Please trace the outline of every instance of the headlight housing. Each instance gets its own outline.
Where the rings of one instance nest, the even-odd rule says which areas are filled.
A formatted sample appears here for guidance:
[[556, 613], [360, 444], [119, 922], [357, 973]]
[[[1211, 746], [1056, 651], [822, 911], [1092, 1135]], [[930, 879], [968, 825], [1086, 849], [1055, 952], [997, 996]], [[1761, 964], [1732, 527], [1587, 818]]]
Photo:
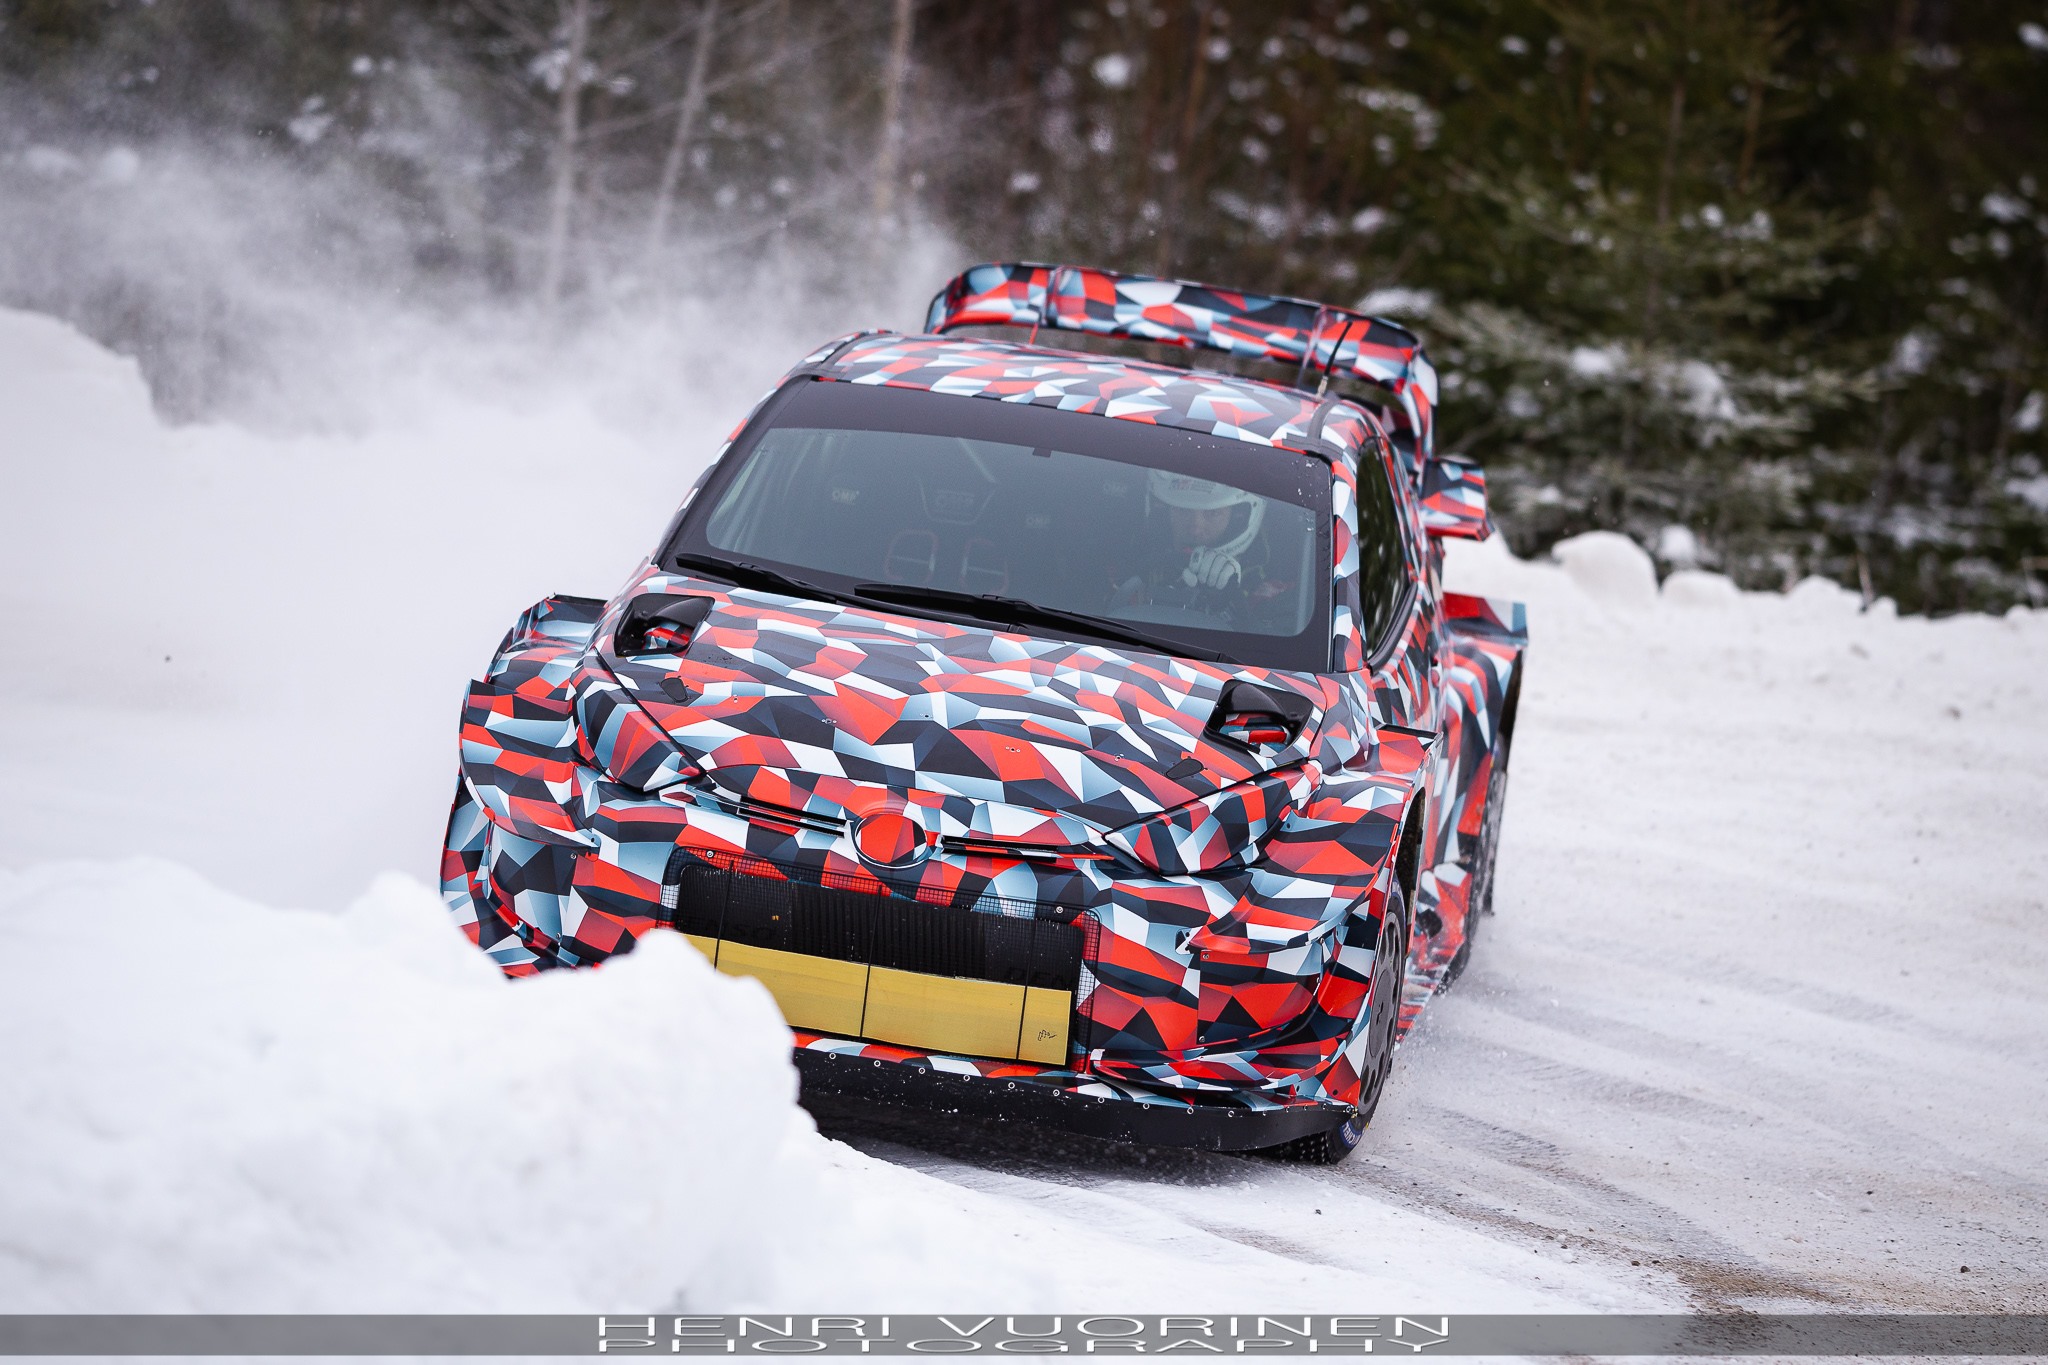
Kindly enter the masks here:
[[1312, 761], [1266, 774], [1105, 834], [1107, 844], [1160, 875], [1181, 876], [1211, 872], [1252, 860], [1262, 842], [1321, 781], [1321, 767]]

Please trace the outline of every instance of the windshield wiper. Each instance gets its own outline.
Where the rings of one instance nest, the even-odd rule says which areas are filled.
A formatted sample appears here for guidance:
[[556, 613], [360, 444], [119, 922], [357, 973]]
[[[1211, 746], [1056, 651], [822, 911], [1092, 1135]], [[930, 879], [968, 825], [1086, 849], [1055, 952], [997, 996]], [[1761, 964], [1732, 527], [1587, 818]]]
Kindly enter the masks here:
[[1018, 598], [914, 585], [868, 582], [855, 584], [851, 591], [857, 597], [885, 603], [934, 607], [1001, 624], [1041, 626], [1067, 630], [1168, 655], [1223, 662], [1227, 656], [1212, 650], [1157, 637], [1102, 618], [1045, 606]]
[[846, 601], [844, 595], [796, 578], [756, 562], [685, 552], [671, 556], [671, 562], [681, 568], [694, 570], [739, 586], [781, 593], [786, 595], [834, 601]]

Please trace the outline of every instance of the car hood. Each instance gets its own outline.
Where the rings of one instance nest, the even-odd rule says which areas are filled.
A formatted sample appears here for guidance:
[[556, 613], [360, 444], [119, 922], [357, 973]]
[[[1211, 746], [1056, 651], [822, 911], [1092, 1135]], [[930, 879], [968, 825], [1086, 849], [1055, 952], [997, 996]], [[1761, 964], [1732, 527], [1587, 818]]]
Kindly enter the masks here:
[[[738, 794], [812, 776], [1060, 814], [1109, 830], [1305, 759], [1321, 716], [1322, 685], [1311, 675], [1190, 661], [1121, 647], [1036, 638], [1005, 631], [656, 577], [636, 585], [620, 602], [654, 591], [711, 598], [714, 604], [682, 656], [611, 656], [608, 630], [600, 640], [614, 671], [671, 739], [718, 785]], [[1295, 744], [1252, 752], [1203, 734], [1225, 684], [1238, 677], [1300, 693], [1318, 707]]]

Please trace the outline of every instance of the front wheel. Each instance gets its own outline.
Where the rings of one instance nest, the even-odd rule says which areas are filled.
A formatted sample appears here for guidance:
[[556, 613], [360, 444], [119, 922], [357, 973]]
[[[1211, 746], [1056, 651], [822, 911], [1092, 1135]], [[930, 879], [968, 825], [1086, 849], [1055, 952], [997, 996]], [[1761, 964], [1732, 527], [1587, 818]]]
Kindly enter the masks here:
[[1392, 1070], [1407, 957], [1405, 896], [1397, 882], [1389, 895], [1377, 936], [1368, 1000], [1367, 1043], [1359, 1101], [1349, 1117], [1330, 1129], [1271, 1148], [1271, 1155], [1306, 1164], [1335, 1164], [1344, 1160], [1359, 1144], [1374, 1114]]

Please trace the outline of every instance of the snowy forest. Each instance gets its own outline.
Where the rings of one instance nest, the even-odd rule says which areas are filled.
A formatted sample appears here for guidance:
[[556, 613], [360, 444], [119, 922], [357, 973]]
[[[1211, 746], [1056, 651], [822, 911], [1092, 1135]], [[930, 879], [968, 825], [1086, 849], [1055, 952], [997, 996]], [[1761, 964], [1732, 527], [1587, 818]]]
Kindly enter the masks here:
[[[1812, 573], [1929, 614], [2045, 600], [2048, 574], [2048, 14], [2037, 0], [1450, 0], [1187, 0], [843, 0], [4, 0], [0, 19], [0, 302], [58, 314], [140, 361], [166, 414], [192, 420], [243, 407], [312, 328], [298, 280], [318, 276], [331, 302], [480, 317], [543, 348], [686, 306], [744, 336], [754, 307], [911, 327], [919, 299], [972, 259], [1056, 259], [1362, 305], [1421, 331], [1443, 375], [1443, 443], [1488, 467], [1497, 515], [1518, 554], [1595, 527], [1625, 531], [1669, 567], [1714, 567], [1750, 587], [1781, 587]], [[903, 316], [841, 316], [882, 296]]]

